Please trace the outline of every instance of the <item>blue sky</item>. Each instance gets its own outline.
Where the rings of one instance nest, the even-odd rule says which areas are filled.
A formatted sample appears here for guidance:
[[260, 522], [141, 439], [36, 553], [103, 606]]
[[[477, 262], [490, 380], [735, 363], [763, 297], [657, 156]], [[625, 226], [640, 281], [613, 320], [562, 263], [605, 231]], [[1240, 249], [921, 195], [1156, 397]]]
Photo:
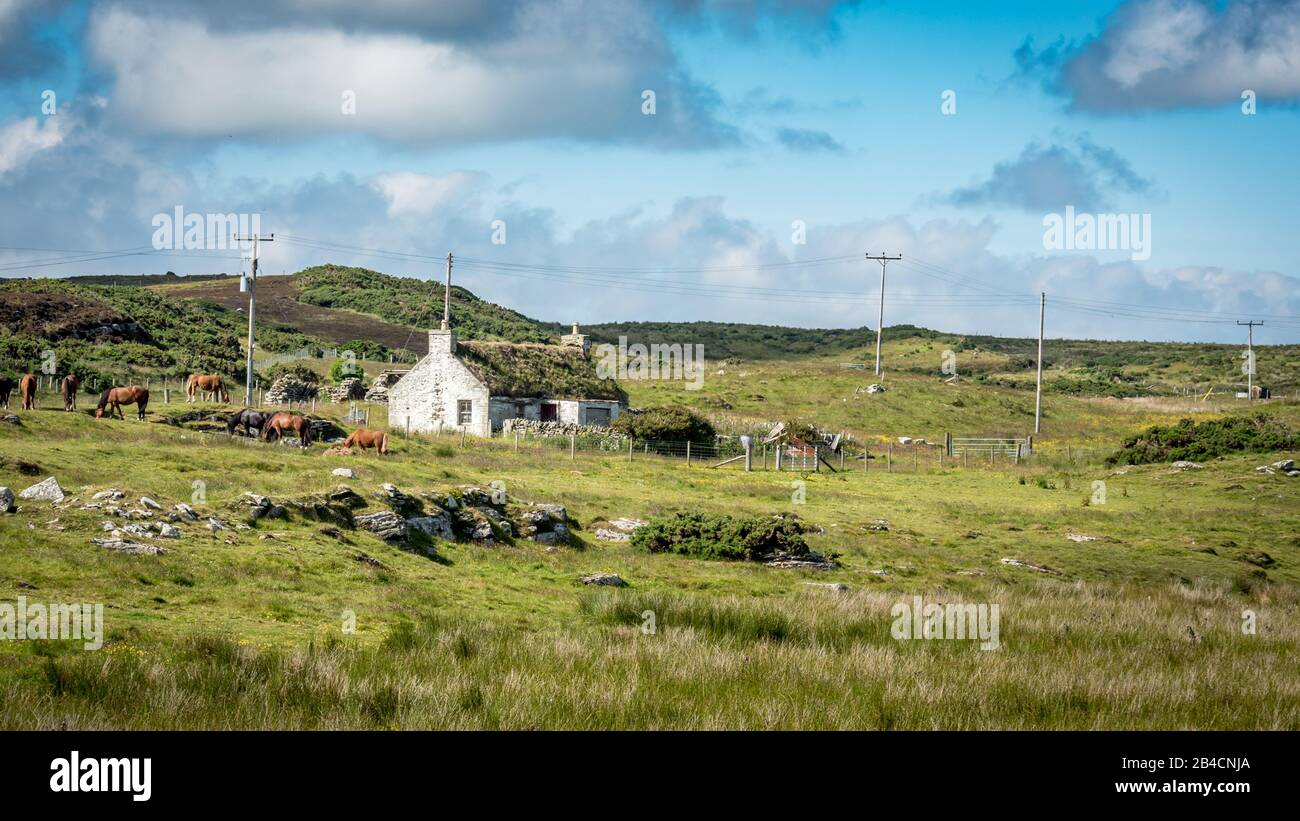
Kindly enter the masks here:
[[[234, 251], [152, 252], [153, 218], [159, 213], [255, 213], [284, 240], [265, 249], [264, 272], [325, 262], [357, 264], [407, 276], [440, 276], [437, 257], [451, 250], [464, 259], [456, 279], [481, 295], [540, 318], [567, 321], [709, 319], [823, 326], [873, 325], [880, 268], [855, 257], [866, 251], [904, 254], [890, 270], [887, 319], [956, 331], [1030, 335], [1036, 328], [1036, 293], [1049, 292], [1049, 335], [1238, 341], [1237, 319], [1265, 318], [1259, 342], [1300, 341], [1295, 194], [1300, 181], [1300, 2], [1169, 0], [1081, 3], [899, 3], [823, 0], [560, 0], [425, 3], [264, 0], [223, 4], [154, 0], [119, 3], [0, 0], [0, 182], [0, 275], [239, 270]], [[1144, 214], [1150, 222], [1149, 254], [1122, 249], [1068, 250], [1044, 247], [1044, 218], [1071, 206], [1080, 214]], [[71, 252], [141, 248], [151, 253], [81, 260]], [[641, 111], [646, 89], [655, 91], [656, 112]], [[795, 220], [805, 225], [806, 244], [793, 242]], [[505, 243], [492, 242], [497, 219], [505, 223]], [[1244, 91], [1255, 92], [1254, 114], [1243, 110]], [[947, 90], [955, 94], [955, 114], [941, 107]], [[340, 106], [346, 91], [354, 93], [355, 114]]]

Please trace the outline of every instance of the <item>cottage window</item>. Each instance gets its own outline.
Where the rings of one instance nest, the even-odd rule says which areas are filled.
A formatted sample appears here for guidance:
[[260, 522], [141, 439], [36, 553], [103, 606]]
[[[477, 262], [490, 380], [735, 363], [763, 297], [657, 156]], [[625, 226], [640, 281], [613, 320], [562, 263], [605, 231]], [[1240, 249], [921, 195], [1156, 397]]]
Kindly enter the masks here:
[[558, 404], [553, 402], [541, 403], [540, 412], [540, 418], [542, 422], [553, 421], [558, 421]]
[[611, 413], [609, 408], [605, 407], [588, 407], [585, 414], [586, 420], [586, 424], [607, 426], [610, 422]]
[[472, 424], [472, 400], [458, 400], [458, 424], [464, 426]]

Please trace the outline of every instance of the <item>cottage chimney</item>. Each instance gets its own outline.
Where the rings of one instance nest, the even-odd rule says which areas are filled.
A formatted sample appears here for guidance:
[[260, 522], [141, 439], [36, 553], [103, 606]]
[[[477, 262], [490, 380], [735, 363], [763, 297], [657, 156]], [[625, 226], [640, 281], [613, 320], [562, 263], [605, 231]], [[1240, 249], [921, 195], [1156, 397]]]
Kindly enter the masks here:
[[579, 324], [574, 321], [570, 334], [564, 335], [560, 338], [561, 345], [580, 348], [584, 357], [588, 354], [590, 346], [590, 340], [588, 335], [580, 333]]
[[454, 354], [457, 349], [457, 338], [455, 330], [448, 327], [444, 327], [437, 329], [431, 329], [428, 333], [428, 343], [429, 353]]

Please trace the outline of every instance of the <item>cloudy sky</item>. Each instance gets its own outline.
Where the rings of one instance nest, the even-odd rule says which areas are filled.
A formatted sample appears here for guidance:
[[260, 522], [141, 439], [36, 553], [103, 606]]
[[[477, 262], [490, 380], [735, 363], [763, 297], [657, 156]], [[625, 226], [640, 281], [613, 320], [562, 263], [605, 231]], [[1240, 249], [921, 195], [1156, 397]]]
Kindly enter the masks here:
[[[1021, 335], [1037, 332], [1037, 293], [1047, 291], [1049, 336], [1239, 341], [1238, 319], [1264, 319], [1257, 342], [1300, 342], [1300, 232], [1296, 228], [1300, 167], [1300, 0], [1125, 0], [1121, 2], [894, 3], [845, 0], [371, 0], [318, 0], [77, 2], [0, 0], [0, 276], [239, 271], [238, 251], [155, 249], [158, 214], [257, 214], [278, 240], [264, 247], [263, 272], [280, 273], [323, 262], [356, 264], [406, 276], [441, 277], [440, 256], [455, 253], [457, 283], [534, 317], [556, 321], [711, 320], [840, 327], [875, 324], [880, 268], [863, 253], [903, 254], [888, 270], [887, 323], [910, 322], [946, 330]], [[1052, 247], [1045, 224], [1068, 209], [1078, 216], [1134, 215], [1136, 231], [1121, 248]]]

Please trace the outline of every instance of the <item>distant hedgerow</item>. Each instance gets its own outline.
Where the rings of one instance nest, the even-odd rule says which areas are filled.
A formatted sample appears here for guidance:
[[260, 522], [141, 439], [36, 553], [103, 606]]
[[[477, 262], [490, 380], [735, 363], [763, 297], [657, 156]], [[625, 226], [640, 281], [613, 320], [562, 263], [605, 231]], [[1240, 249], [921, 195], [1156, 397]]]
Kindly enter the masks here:
[[1139, 464], [1185, 460], [1194, 461], [1211, 459], [1234, 453], [1264, 453], [1300, 449], [1300, 436], [1282, 420], [1264, 411], [1249, 415], [1235, 415], [1198, 423], [1187, 417], [1172, 425], [1158, 425], [1150, 427], [1126, 439], [1118, 452], [1107, 459], [1109, 464]]

